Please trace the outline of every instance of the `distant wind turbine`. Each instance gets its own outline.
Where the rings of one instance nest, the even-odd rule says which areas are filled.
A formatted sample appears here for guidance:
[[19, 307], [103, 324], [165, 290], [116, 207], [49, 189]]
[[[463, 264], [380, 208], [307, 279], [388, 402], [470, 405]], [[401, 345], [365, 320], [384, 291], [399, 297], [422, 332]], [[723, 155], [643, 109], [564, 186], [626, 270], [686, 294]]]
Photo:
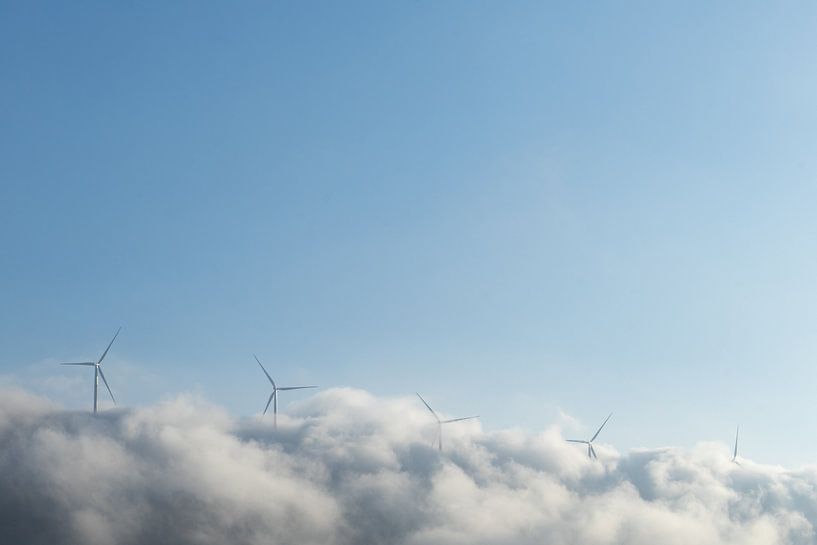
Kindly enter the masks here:
[[101, 377], [115, 405], [116, 405], [116, 401], [108, 384], [102, 369], [101, 365], [103, 361], [122, 328], [120, 327], [97, 362], [60, 363], [63, 365], [93, 366], [95, 372], [94, 383], [93, 411], [96, 415], [98, 406], [98, 391], [99, 377]]
[[273, 379], [261, 363], [257, 356], [254, 353], [253, 356], [270, 382], [273, 389], [264, 410], [263, 414], [265, 415], [271, 402], [273, 402], [274, 428], [277, 429], [277, 415], [278, 397], [277, 392], [282, 391], [304, 389], [317, 388], [317, 386], [305, 386], [283, 387], [277, 387]]
[[593, 442], [598, 436], [612, 415], [612, 413], [610, 413], [603, 423], [590, 440], [582, 440], [568, 439], [567, 441], [569, 442], [585, 444], [587, 445], [587, 449], [588, 457], [591, 458], [597, 459], [596, 453], [593, 447]]
[[736, 433], [735, 442], [734, 446], [733, 457], [731, 461], [737, 465], [740, 465], [740, 462], [738, 460], [738, 453], [737, 455], [738, 449], [739, 427], [740, 426], [737, 426]]
[[422, 397], [418, 392], [416, 394], [431, 413], [433, 415], [437, 422], [438, 427], [437, 432], [437, 438], [438, 448], [441, 453], [442, 449], [442, 425], [445, 424], [461, 421], [479, 418], [478, 415], [466, 417], [452, 419], [446, 420], [441, 420], [434, 410], [430, 406]]

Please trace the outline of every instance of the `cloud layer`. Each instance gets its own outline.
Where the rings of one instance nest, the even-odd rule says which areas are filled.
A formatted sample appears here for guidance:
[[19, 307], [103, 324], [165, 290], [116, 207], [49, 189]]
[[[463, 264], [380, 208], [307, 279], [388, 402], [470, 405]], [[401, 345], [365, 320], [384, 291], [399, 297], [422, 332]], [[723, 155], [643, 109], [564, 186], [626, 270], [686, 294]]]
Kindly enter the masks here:
[[435, 432], [429, 415], [415, 398], [381, 399], [356, 389], [329, 389], [296, 406], [290, 417], [281, 416], [277, 433], [266, 418], [236, 419], [199, 399], [183, 397], [148, 408], [102, 412], [99, 417], [62, 410], [21, 390], [0, 390], [0, 539], [3, 543], [54, 544], [409, 544], [413, 545], [486, 544], [724, 544], [749, 545], [817, 543], [817, 468], [790, 470], [747, 463], [736, 467], [724, 445], [701, 444], [690, 452], [674, 449], [639, 450], [622, 455], [599, 444], [599, 462], [589, 462], [580, 446], [566, 444], [557, 427], [536, 435], [517, 431], [481, 432], [478, 422], [464, 422], [445, 428], [446, 450], [441, 454], [429, 446]]

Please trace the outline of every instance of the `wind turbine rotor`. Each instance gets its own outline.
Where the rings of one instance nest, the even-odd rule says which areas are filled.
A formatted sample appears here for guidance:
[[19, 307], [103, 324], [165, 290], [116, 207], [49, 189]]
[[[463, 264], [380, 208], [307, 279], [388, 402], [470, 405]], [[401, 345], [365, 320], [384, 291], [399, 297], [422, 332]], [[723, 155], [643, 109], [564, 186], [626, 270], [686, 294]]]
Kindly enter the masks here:
[[278, 391], [285, 391], [316, 388], [318, 387], [313, 385], [307, 386], [277, 387], [277, 386], [274, 380], [260, 361], [256, 354], [253, 354], [253, 356], [272, 386], [273, 390], [264, 409], [263, 416], [267, 413], [271, 402], [273, 406], [273, 424], [275, 429], [277, 429], [278, 396]]
[[566, 442], [578, 443], [587, 445], [587, 450], [588, 458], [594, 459], [598, 459], [597, 455], [593, 446], [593, 441], [597, 438], [604, 427], [611, 417], [613, 413], [610, 413], [595, 433], [589, 440], [585, 440], [567, 439]]
[[[442, 453], [442, 432], [443, 424], [447, 424], [451, 423], [479, 418], [479, 415], [458, 418], [443, 420], [441, 420], [437, 414], [420, 394], [416, 392], [416, 394], [435, 419], [438, 425], [437, 430], [437, 438], [438, 450]], [[433, 441], [432, 446], [433, 448]]]

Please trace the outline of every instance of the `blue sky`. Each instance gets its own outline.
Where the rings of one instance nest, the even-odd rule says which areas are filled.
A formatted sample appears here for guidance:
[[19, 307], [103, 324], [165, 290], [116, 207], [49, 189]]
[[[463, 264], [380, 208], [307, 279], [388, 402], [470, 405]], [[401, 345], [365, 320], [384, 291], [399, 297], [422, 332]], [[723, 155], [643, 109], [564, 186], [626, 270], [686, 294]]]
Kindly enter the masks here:
[[142, 405], [182, 391], [195, 391], [241, 415], [261, 411], [269, 391], [250, 354], [256, 351], [280, 382], [357, 386], [384, 396], [422, 391], [432, 404], [453, 415], [480, 413], [487, 428], [519, 426], [538, 430], [568, 412], [588, 431], [615, 410], [605, 439], [618, 447], [691, 445], [700, 440], [729, 440], [740, 421], [746, 456], [768, 463], [800, 464], [817, 459], [817, 430], [812, 417], [817, 355], [817, 250], [815, 130], [817, 126], [817, 7], [808, 3], [605, 3], [571, 6], [544, 3], [432, 2], [325, 4], [247, 3], [240, 6], [174, 3], [133, 6], [8, 3], [0, 7], [0, 248], [0, 374], [81, 408], [89, 400], [90, 374], [53, 367], [54, 361], [98, 355], [119, 324], [125, 327], [110, 356], [108, 378], [124, 405]]

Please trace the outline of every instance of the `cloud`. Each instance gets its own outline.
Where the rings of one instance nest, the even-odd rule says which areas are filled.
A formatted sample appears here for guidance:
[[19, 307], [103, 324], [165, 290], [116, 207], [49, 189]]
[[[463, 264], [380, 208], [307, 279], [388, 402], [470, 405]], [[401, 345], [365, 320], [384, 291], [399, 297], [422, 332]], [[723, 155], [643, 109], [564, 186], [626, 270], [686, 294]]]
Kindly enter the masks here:
[[200, 398], [185, 396], [142, 409], [105, 411], [98, 416], [63, 410], [22, 390], [0, 390], [0, 542], [36, 544], [396, 544], [419, 545], [487, 544], [730, 544], [741, 545], [814, 544], [817, 518], [817, 468], [788, 469], [745, 463], [740, 467], [730, 463], [726, 445], [702, 444], [691, 451], [676, 449], [642, 449], [623, 454], [599, 444], [599, 462], [588, 461], [581, 448], [565, 443], [557, 426], [534, 435], [517, 429], [484, 433], [476, 421], [446, 427], [446, 451], [441, 454], [430, 446], [435, 431], [426, 409], [411, 397], [382, 399], [356, 389], [330, 389], [294, 406], [290, 415], [280, 415], [278, 432], [272, 429], [270, 419], [236, 419]]

